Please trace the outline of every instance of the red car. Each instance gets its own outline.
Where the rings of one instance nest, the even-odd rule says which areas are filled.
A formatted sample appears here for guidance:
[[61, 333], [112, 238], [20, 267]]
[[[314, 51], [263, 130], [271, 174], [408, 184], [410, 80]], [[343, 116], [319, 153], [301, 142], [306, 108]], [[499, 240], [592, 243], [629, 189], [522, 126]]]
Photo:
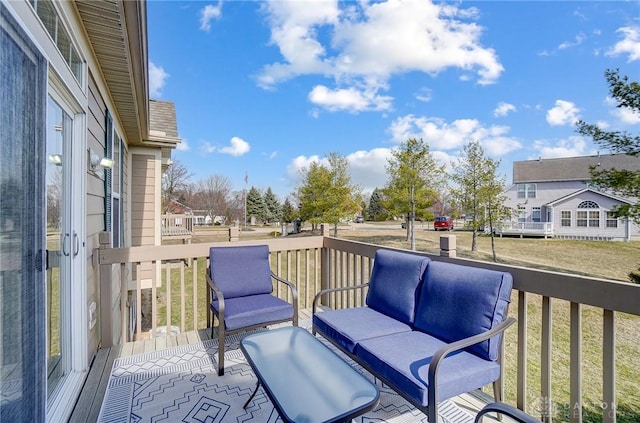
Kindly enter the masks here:
[[434, 225], [434, 229], [435, 231], [442, 230], [453, 230], [453, 223], [452, 219], [448, 216], [439, 216], [435, 218]]

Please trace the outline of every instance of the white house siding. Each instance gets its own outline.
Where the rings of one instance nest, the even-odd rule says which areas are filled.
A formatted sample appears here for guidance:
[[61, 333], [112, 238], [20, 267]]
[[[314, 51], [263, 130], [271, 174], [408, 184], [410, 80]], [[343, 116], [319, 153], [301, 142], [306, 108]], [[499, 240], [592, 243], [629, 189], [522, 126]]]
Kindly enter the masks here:
[[[588, 191], [578, 196], [570, 197], [565, 201], [560, 201], [554, 204], [553, 209], [553, 213], [554, 235], [562, 237], [564, 236], [582, 238], [613, 239], [626, 239], [628, 230], [627, 219], [617, 219], [617, 228], [611, 228], [607, 227], [607, 212], [612, 210], [619, 202], [609, 197]], [[577, 218], [577, 210], [599, 211], [599, 227], [579, 227], [576, 222]], [[571, 227], [561, 226], [562, 210], [571, 212]], [[599, 205], [599, 209], [578, 209], [578, 206], [585, 201], [592, 201]]]
[[[547, 222], [547, 214], [544, 206], [553, 201], [565, 197], [586, 187], [585, 183], [578, 181], [568, 181], [564, 182], [550, 182], [534, 183], [536, 186], [536, 198], [517, 198], [517, 185], [513, 184], [506, 192], [508, 198], [503, 205], [510, 208], [516, 213], [519, 205], [521, 205], [525, 208], [526, 214], [525, 222], [532, 222], [532, 211], [534, 207], [541, 207], [542, 211], [541, 216], [541, 222]], [[514, 214], [512, 221], [517, 221], [517, 215]]]

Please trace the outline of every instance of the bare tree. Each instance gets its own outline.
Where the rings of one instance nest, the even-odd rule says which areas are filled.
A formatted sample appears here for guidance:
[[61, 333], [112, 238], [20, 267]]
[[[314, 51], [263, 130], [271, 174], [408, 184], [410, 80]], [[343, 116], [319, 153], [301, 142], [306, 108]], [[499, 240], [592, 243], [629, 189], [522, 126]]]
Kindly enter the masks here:
[[230, 179], [225, 176], [219, 175], [212, 175], [207, 178], [202, 180], [197, 183], [194, 198], [194, 208], [204, 210], [213, 220], [217, 216], [222, 216], [226, 219], [232, 218], [233, 200], [231, 185]]
[[[177, 197], [181, 194], [185, 194], [189, 186], [189, 180], [193, 174], [188, 169], [183, 163], [176, 159], [167, 169], [163, 175], [161, 187], [162, 191], [162, 209], [166, 212], [169, 202]], [[184, 197], [180, 199], [184, 202]]]

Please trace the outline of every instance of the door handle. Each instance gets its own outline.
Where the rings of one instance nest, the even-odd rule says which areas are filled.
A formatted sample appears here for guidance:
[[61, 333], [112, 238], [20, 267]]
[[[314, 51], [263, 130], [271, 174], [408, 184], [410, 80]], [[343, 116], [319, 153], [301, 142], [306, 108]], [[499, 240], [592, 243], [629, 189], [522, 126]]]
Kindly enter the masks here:
[[76, 232], [74, 230], [74, 251], [73, 255], [74, 257], [78, 255], [79, 251], [79, 238]]
[[62, 242], [62, 251], [63, 255], [68, 257], [69, 256], [69, 252], [67, 250], [67, 240], [70, 236], [68, 233], [64, 235]]

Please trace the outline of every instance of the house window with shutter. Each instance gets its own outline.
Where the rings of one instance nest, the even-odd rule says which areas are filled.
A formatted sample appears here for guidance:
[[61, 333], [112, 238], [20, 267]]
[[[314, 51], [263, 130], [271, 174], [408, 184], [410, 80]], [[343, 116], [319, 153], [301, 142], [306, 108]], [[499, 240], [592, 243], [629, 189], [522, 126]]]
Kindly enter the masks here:
[[106, 122], [105, 157], [109, 158], [113, 160], [113, 165], [111, 169], [107, 168], [104, 169], [105, 175], [104, 181], [105, 187], [105, 230], [111, 232], [112, 244], [114, 248], [124, 246], [122, 217], [123, 213], [123, 204], [121, 200], [121, 196], [123, 184], [122, 170], [124, 145], [122, 140], [118, 135], [114, 127], [111, 115], [107, 110]]

